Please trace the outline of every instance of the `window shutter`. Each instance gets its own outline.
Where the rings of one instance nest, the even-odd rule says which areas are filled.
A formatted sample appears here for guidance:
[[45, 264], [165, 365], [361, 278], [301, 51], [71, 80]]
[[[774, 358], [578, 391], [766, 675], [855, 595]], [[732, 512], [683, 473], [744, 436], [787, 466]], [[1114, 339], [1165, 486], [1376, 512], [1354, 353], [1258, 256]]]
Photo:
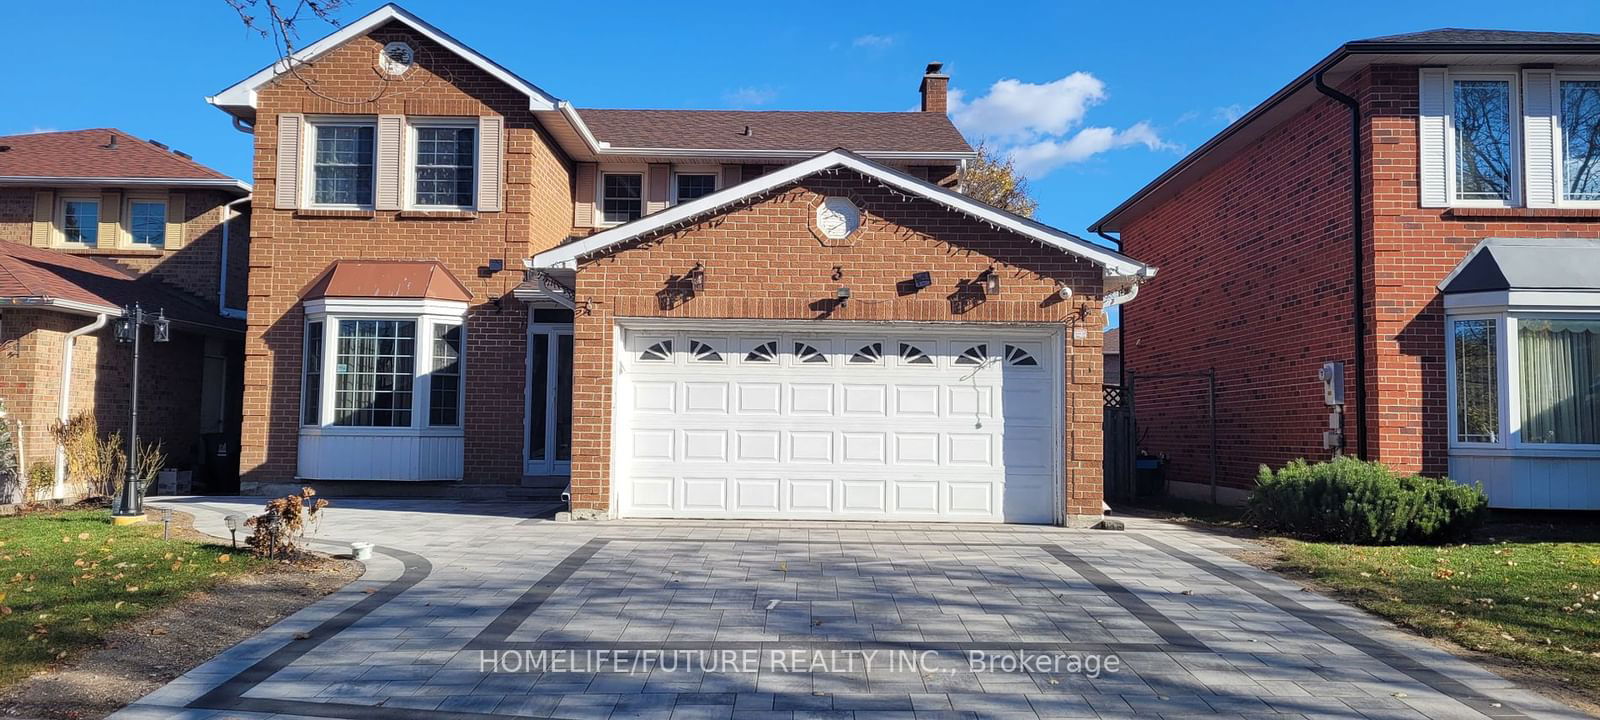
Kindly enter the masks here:
[[54, 211], [54, 193], [50, 191], [37, 191], [35, 195], [31, 239], [31, 244], [36, 247], [49, 247], [53, 229]]
[[374, 204], [375, 210], [399, 210], [402, 206], [402, 174], [404, 147], [404, 117], [399, 115], [378, 115], [376, 130], [376, 143]]
[[575, 196], [574, 227], [594, 227], [596, 180], [596, 165], [592, 163], [577, 163], [575, 183]]
[[164, 238], [164, 250], [176, 250], [182, 248], [185, 242], [186, 196], [180, 192], [173, 192], [168, 195], [166, 203], [166, 220]]
[[644, 213], [649, 214], [664, 210], [668, 205], [670, 196], [669, 192], [671, 180], [671, 166], [667, 164], [651, 164], [648, 168], [646, 183], [646, 189], [647, 195]]
[[1528, 207], [1556, 207], [1558, 196], [1556, 174], [1558, 151], [1556, 144], [1556, 90], [1553, 70], [1548, 69], [1523, 70], [1524, 114], [1524, 150]]
[[484, 116], [479, 118], [478, 141], [477, 198], [477, 210], [487, 212], [500, 212], [503, 206], [504, 118], [497, 116]]
[[742, 182], [742, 167], [738, 165], [723, 165], [721, 169], [721, 177], [720, 188], [723, 189], [736, 185]]
[[1448, 185], [1448, 166], [1446, 148], [1446, 117], [1449, 94], [1447, 74], [1445, 68], [1421, 68], [1419, 80], [1419, 172], [1420, 206], [1425, 207], [1445, 207], [1449, 206]]
[[275, 200], [274, 207], [278, 209], [297, 209], [300, 204], [299, 180], [304, 130], [304, 116], [299, 114], [279, 114], [278, 121], [277, 165], [275, 179]]
[[97, 247], [110, 248], [120, 247], [122, 235], [121, 231], [122, 193], [118, 191], [103, 191], [100, 198], [97, 237]]

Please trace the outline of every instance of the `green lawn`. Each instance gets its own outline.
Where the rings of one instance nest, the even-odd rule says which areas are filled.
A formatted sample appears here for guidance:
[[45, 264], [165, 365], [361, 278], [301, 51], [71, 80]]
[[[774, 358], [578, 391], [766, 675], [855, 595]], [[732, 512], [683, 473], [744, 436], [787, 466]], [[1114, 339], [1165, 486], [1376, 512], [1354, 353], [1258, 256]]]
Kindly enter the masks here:
[[0, 518], [0, 685], [9, 684], [79, 648], [96, 644], [108, 630], [198, 590], [207, 588], [227, 577], [259, 569], [262, 563], [228, 547], [178, 539], [163, 541], [160, 523], [116, 527], [109, 524], [107, 510], [39, 513]]
[[[1446, 638], [1460, 645], [1519, 661], [1590, 697], [1600, 697], [1600, 544], [1591, 536], [1580, 541], [1485, 541], [1465, 545], [1369, 547], [1279, 539], [1272, 541], [1283, 550], [1285, 567], [1305, 572], [1369, 610], [1431, 636]], [[1479, 535], [1492, 535], [1496, 529], [1493, 524]], [[1533, 535], [1543, 540], [1551, 535]]]

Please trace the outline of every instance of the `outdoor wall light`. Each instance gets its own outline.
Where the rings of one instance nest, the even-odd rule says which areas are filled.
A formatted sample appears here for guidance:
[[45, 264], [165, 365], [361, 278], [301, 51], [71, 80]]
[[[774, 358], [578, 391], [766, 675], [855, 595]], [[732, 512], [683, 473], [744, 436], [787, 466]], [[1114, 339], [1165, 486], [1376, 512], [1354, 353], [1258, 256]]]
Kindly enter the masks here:
[[931, 273], [925, 271], [916, 273], [912, 277], [912, 284], [916, 289], [920, 289], [928, 287], [932, 285]]
[[697, 261], [695, 265], [687, 274], [692, 292], [697, 294], [703, 292], [705, 288], [705, 269], [703, 263]]
[[115, 336], [118, 343], [131, 343], [134, 339], [134, 325], [133, 320], [126, 316], [116, 321], [114, 328]]
[[983, 287], [986, 295], [993, 296], [1000, 294], [1001, 288], [1001, 283], [998, 274], [991, 268], [985, 271], [983, 278]]
[[154, 342], [162, 343], [170, 341], [170, 321], [164, 315], [164, 309], [159, 312], [158, 316], [153, 322], [153, 338]]
[[846, 286], [841, 286], [836, 291], [836, 305], [839, 307], [844, 307], [847, 303], [851, 296], [851, 289]]

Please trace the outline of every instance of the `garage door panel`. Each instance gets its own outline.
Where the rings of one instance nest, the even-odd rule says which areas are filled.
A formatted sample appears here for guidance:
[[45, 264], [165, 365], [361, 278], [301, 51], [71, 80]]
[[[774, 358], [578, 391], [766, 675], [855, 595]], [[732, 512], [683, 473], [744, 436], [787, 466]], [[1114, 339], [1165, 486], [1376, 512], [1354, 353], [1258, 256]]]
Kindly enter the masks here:
[[622, 369], [618, 392], [622, 446], [618, 471], [620, 514], [658, 517], [839, 518], [1049, 522], [1054, 518], [1058, 406], [1050, 343], [1020, 335], [858, 334], [721, 333], [689, 331], [648, 333], [641, 341], [625, 336]]

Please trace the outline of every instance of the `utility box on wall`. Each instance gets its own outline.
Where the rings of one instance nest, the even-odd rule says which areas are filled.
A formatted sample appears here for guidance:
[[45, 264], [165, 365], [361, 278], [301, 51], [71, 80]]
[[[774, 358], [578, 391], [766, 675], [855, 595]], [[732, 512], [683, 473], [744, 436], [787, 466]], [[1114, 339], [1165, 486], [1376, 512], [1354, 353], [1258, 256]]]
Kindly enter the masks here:
[[1319, 378], [1322, 383], [1325, 404], [1329, 406], [1343, 406], [1345, 402], [1345, 385], [1344, 362], [1326, 362], [1319, 371]]

